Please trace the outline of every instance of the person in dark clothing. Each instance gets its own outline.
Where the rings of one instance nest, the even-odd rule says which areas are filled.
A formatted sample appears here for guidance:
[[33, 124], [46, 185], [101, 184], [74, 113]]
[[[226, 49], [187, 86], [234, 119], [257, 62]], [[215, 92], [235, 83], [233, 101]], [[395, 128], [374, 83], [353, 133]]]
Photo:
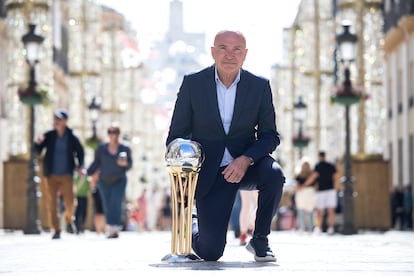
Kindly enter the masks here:
[[238, 192], [235, 199], [232, 210], [229, 224], [230, 224], [230, 228], [234, 231], [234, 234], [235, 238], [240, 238], [240, 219], [241, 201], [241, 197], [239, 192]]
[[406, 230], [411, 230], [413, 227], [413, 210], [412, 193], [411, 186], [406, 186], [405, 188], [404, 186], [403, 197], [403, 202], [404, 218], [404, 222], [403, 229]]
[[87, 217], [88, 209], [88, 199], [90, 191], [90, 177], [86, 177], [86, 173], [82, 175], [76, 175], [74, 180], [76, 193], [76, 200], [75, 219], [76, 233], [78, 234], [83, 233], [85, 229], [85, 225]]
[[162, 197], [162, 202], [159, 217], [160, 221], [159, 222], [161, 231], [162, 230], [171, 230], [172, 218], [171, 198], [171, 196], [169, 190], [165, 187]]
[[95, 230], [97, 234], [104, 233], [105, 229], [105, 218], [103, 209], [102, 202], [99, 190], [97, 186], [94, 187], [96, 188], [92, 189], [92, 194], [94, 205], [94, 224]]
[[94, 214], [94, 228], [97, 234], [105, 233], [105, 217], [103, 208], [102, 203], [102, 201], [98, 186], [97, 187], [97, 182], [99, 175], [99, 171], [95, 172], [91, 177], [91, 181], [90, 185], [92, 193]]
[[84, 149], [78, 138], [74, 134], [72, 130], [67, 125], [68, 115], [67, 111], [63, 109], [59, 109], [54, 114], [54, 129], [47, 132], [36, 140], [35, 145], [35, 149], [39, 155], [42, 153], [43, 149], [47, 149], [43, 160], [43, 174], [46, 179], [45, 187], [45, 191], [48, 209], [48, 215], [52, 230], [54, 230], [53, 239], [59, 239], [61, 231], [58, 207], [58, 192], [63, 196], [65, 210], [64, 215], [67, 233], [76, 233], [76, 228], [74, 224], [74, 207], [73, 176], [76, 169], [79, 174], [83, 174], [82, 170], [84, 165]]
[[403, 229], [404, 221], [404, 194], [401, 187], [394, 187], [393, 191], [391, 194], [391, 201], [392, 227], [397, 230], [401, 230]]
[[320, 151], [318, 157], [319, 157], [319, 161], [316, 165], [310, 177], [309, 176], [303, 186], [309, 186], [316, 181], [318, 184], [317, 196], [316, 209], [317, 220], [316, 221], [316, 226], [314, 229], [314, 233], [320, 233], [322, 228], [323, 216], [325, 210], [327, 211], [328, 217], [328, 228], [327, 232], [331, 235], [334, 234], [335, 212], [337, 204], [337, 198], [336, 187], [338, 187], [338, 183], [339, 179], [335, 165], [327, 161], [326, 160], [326, 155], [324, 151]]
[[275, 207], [280, 203], [285, 177], [281, 168], [271, 155], [281, 141], [276, 126], [276, 116], [269, 81], [241, 68], [248, 52], [245, 37], [241, 32], [225, 30], [216, 34], [211, 51], [215, 64], [184, 77], [177, 96], [166, 144], [167, 146], [177, 138], [191, 139], [201, 145], [205, 154], [205, 159], [201, 167], [195, 192], [197, 219], [193, 221], [192, 246], [195, 253], [206, 261], [216, 261], [222, 257], [226, 245], [227, 231], [233, 205], [238, 189], [259, 190], [256, 218], [253, 236], [245, 247], [253, 255], [256, 262], [275, 262], [276, 258], [269, 246], [268, 239]]

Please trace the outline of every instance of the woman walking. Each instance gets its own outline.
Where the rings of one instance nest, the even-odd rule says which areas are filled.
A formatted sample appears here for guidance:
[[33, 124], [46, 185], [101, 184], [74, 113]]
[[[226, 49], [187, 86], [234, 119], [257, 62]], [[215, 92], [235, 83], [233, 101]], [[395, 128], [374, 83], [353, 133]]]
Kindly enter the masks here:
[[120, 128], [116, 126], [112, 126], [108, 128], [109, 142], [101, 144], [96, 150], [94, 160], [88, 169], [88, 175], [92, 175], [97, 171], [99, 171], [99, 176], [97, 184], [101, 196], [107, 227], [108, 238], [118, 238], [119, 232], [122, 228], [122, 204], [125, 194], [127, 182], [127, 177], [126, 173], [132, 166], [131, 150], [127, 145], [123, 144], [119, 141], [120, 132]]
[[311, 232], [313, 229], [314, 224], [313, 221], [313, 213], [316, 206], [316, 192], [314, 187], [315, 183], [313, 183], [309, 186], [304, 186], [304, 184], [313, 172], [311, 165], [308, 161], [304, 160], [301, 163], [300, 171], [299, 172], [295, 179], [296, 180], [295, 193], [295, 201], [297, 212], [297, 219], [299, 231], [304, 232], [304, 231]]

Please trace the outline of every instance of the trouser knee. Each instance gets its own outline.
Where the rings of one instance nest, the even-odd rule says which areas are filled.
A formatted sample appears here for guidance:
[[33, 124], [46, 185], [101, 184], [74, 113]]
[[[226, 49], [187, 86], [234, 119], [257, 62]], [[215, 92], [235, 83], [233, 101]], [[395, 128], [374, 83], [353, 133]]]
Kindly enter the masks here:
[[220, 259], [223, 255], [223, 250], [219, 250], [209, 247], [211, 248], [203, 248], [202, 252], [200, 252], [199, 257], [200, 257], [206, 261], [216, 261]]
[[279, 164], [276, 162], [274, 162], [272, 166], [272, 175], [275, 182], [283, 187], [284, 184], [286, 179], [283, 171]]
[[209, 242], [211, 243], [205, 244], [202, 246], [197, 246], [197, 244], [193, 244], [193, 248], [196, 254], [201, 258], [206, 261], [216, 261], [222, 257], [224, 252], [224, 246], [220, 244]]

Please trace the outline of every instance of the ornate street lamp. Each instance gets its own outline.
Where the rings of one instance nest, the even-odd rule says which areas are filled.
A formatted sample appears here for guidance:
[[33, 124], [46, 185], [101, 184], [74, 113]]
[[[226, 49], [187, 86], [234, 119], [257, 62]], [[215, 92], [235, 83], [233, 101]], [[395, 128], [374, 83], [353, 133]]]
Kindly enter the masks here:
[[[34, 131], [35, 119], [34, 104], [29, 103], [30, 109], [30, 124], [29, 137], [30, 147], [29, 170], [29, 174], [27, 182], [27, 201], [26, 224], [24, 230], [24, 234], [40, 234], [41, 230], [40, 223], [38, 216], [38, 197], [40, 197], [40, 193], [38, 190], [40, 179], [37, 175], [38, 168], [37, 161], [35, 157], [34, 146]], [[26, 61], [29, 66], [30, 72], [30, 76], [29, 85], [27, 91], [34, 93], [36, 90], [35, 65], [39, 62], [39, 49], [41, 44], [43, 43], [44, 37], [41, 36], [34, 33], [36, 25], [30, 23], [28, 32], [21, 38], [25, 48]]]
[[336, 39], [340, 61], [344, 66], [344, 79], [343, 84], [338, 86], [335, 96], [334, 101], [345, 106], [345, 144], [344, 167], [344, 176], [341, 182], [344, 184], [343, 205], [343, 224], [342, 233], [346, 235], [356, 234], [356, 230], [354, 224], [354, 217], [353, 186], [354, 180], [352, 176], [350, 145], [350, 128], [349, 111], [351, 105], [358, 102], [361, 98], [361, 92], [353, 88], [350, 78], [350, 64], [354, 61], [356, 49], [356, 44], [358, 39], [356, 35], [349, 33], [350, 24], [343, 24], [343, 33], [336, 36]]
[[97, 122], [99, 117], [99, 113], [101, 109], [101, 104], [97, 99], [96, 97], [93, 97], [92, 100], [88, 106], [89, 112], [90, 112], [90, 116], [92, 123], [92, 137], [88, 138], [86, 142], [87, 142], [87, 145], [93, 149], [94, 149], [98, 146], [101, 141], [101, 140], [97, 135]]
[[303, 158], [302, 157], [302, 154], [303, 148], [307, 146], [310, 142], [310, 138], [305, 136], [303, 133], [303, 125], [304, 121], [306, 118], [306, 112], [307, 106], [304, 102], [302, 96], [299, 96], [298, 100], [294, 104], [294, 117], [295, 121], [298, 121], [298, 134], [293, 137], [292, 142], [295, 147], [298, 148], [299, 152], [299, 159]]

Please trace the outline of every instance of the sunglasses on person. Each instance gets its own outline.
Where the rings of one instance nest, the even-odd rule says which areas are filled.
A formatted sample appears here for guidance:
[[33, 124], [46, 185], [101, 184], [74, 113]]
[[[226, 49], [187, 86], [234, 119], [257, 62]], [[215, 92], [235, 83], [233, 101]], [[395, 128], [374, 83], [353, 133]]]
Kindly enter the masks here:
[[109, 129], [108, 134], [114, 134], [118, 135], [120, 133], [118, 131], [114, 130], [110, 130]]

